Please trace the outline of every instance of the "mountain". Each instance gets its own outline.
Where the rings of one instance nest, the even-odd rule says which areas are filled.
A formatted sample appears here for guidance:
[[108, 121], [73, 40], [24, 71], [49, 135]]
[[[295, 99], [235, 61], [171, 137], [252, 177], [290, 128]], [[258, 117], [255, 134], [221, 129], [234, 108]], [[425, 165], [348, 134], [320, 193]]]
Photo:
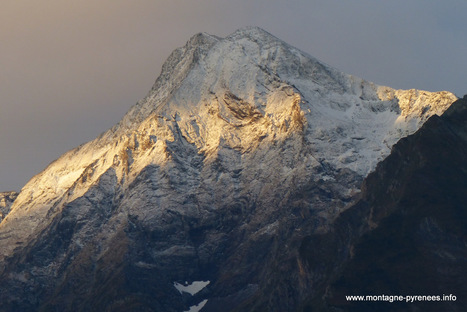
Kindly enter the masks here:
[[[362, 182], [390, 152], [393, 145], [400, 139], [414, 133], [433, 115], [441, 115], [457, 98], [451, 93], [390, 89], [340, 72], [257, 28], [244, 28], [225, 38], [200, 33], [170, 55], [150, 92], [130, 110], [118, 124], [94, 140], [66, 153], [29, 181], [20, 192], [0, 225], [0, 276], [2, 311], [184, 311], [199, 304], [203, 311], [238, 310], [292, 311], [298, 309], [330, 274], [311, 265], [308, 238], [333, 231], [335, 224], [363, 195]], [[321, 244], [322, 253], [334, 253]]]

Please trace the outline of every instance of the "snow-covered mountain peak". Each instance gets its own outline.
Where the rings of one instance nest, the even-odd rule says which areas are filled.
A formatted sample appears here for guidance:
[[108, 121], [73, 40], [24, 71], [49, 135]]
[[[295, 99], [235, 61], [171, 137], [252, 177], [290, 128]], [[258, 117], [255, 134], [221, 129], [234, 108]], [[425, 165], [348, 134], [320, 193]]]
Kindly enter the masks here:
[[237, 41], [244, 40], [248, 40], [254, 42], [256, 42], [261, 45], [269, 44], [274, 43], [284, 43], [283, 41], [261, 28], [256, 26], [250, 26], [242, 28], [237, 30], [230, 35], [225, 38], [226, 40]]
[[[389, 153], [391, 146], [401, 138], [416, 131], [429, 116], [442, 113], [457, 97], [448, 92], [433, 93], [413, 90], [403, 91], [380, 86], [341, 72], [326, 65], [258, 28], [252, 27], [242, 29], [223, 39], [203, 33], [193, 36], [186, 45], [175, 50], [164, 64], [160, 75], [146, 97], [133, 106], [118, 124], [96, 139], [65, 154], [29, 182], [16, 199], [9, 214], [0, 225], [0, 232], [8, 232], [8, 239], [0, 240], [0, 258], [11, 253], [18, 242], [27, 242], [27, 237], [46, 227], [50, 218], [59, 213], [71, 202], [84, 198], [93, 203], [88, 192], [125, 192], [143, 178], [152, 188], [143, 195], [155, 200], [157, 211], [144, 211], [138, 208], [138, 197], [125, 207], [149, 221], [167, 209], [189, 214], [199, 213], [197, 206], [211, 207], [213, 202], [234, 201], [240, 195], [253, 201], [257, 196], [274, 198], [273, 189], [284, 189], [302, 181], [322, 181], [336, 184], [342, 173], [364, 178]], [[341, 188], [344, 195], [357, 191], [355, 185]]]
[[172, 93], [186, 77], [186, 76], [196, 63], [206, 55], [209, 50], [220, 38], [204, 33], [198, 33], [191, 38], [183, 47], [178, 48], [172, 52], [168, 58], [164, 63], [160, 74], [146, 97], [135, 105], [130, 110], [125, 116], [122, 121], [115, 126], [111, 131], [117, 131], [120, 126], [126, 129], [137, 123], [139, 123], [157, 108], [165, 103]]

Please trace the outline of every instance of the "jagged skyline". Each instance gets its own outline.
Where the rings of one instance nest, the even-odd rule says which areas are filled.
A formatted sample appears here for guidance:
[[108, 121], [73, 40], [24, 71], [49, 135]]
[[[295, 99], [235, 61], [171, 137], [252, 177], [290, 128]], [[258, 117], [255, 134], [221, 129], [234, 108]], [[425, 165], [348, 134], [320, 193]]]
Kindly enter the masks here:
[[112, 1], [65, 3], [55, 0], [49, 0], [39, 4], [32, 1], [14, 2], [8, 1], [2, 5], [0, 38], [2, 42], [0, 90], [0, 145], [0, 191], [19, 190], [31, 177], [64, 152], [95, 137], [117, 122], [136, 101], [143, 98], [159, 73], [161, 65], [172, 50], [184, 44], [193, 34], [203, 31], [223, 37], [237, 29], [248, 25], [259, 26], [310, 54], [340, 70], [380, 84], [398, 88], [418, 88], [432, 91], [449, 90], [462, 97], [463, 79], [467, 64], [463, 62], [467, 45], [465, 34], [467, 23], [461, 16], [467, 7], [466, 2], [454, 1], [427, 4], [423, 1], [379, 3], [368, 1], [339, 2], [333, 1], [246, 1], [231, 3], [224, 1], [140, 1], [134, 2]]

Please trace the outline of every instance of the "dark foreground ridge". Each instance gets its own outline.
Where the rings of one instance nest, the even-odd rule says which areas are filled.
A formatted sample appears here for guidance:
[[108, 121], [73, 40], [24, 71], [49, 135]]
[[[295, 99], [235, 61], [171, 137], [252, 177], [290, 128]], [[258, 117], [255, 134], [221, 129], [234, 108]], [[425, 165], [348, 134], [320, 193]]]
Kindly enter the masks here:
[[[345, 212], [337, 219], [331, 232], [321, 236], [312, 236], [305, 240], [301, 247], [301, 254], [313, 271], [322, 266], [327, 273], [318, 291], [308, 298], [305, 311], [464, 311], [467, 298], [467, 246], [467, 96], [453, 104], [441, 117], [432, 116], [417, 133], [399, 141], [393, 148], [391, 153], [364, 182], [362, 198], [356, 205]], [[347, 295], [420, 295], [440, 297], [451, 294], [456, 296], [457, 301], [423, 301], [411, 303], [367, 302], [354, 302], [345, 300]], [[344, 250], [342, 259], [337, 254], [338, 250]]]

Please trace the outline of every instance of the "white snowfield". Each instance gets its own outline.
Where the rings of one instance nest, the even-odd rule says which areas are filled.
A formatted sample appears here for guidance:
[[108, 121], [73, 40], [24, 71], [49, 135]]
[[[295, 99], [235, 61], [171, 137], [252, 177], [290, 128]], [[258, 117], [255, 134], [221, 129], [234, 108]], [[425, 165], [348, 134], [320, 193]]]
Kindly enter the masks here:
[[[26, 184], [13, 204], [11, 211], [0, 225], [0, 260], [13, 254], [15, 248], [20, 248], [49, 224], [53, 216], [66, 208], [66, 204], [83, 196], [83, 200], [96, 201], [102, 192], [88, 192], [93, 185], [103, 190], [126, 189], [147, 166], [152, 165], [168, 172], [175, 166], [182, 165], [184, 174], [175, 178], [186, 180], [176, 192], [161, 180], [153, 193], [155, 207], [165, 207], [178, 205], [178, 209], [191, 209], [179, 206], [185, 196], [199, 196], [199, 202], [215, 202], [215, 196], [228, 196], [229, 188], [249, 188], [249, 192], [259, 194], [267, 182], [284, 187], [310, 179], [333, 180], [333, 172], [316, 168], [349, 169], [364, 177], [375, 168], [376, 164], [388, 155], [392, 146], [401, 138], [413, 133], [432, 115], [443, 113], [457, 98], [450, 92], [431, 92], [415, 90], [397, 90], [376, 85], [356, 77], [339, 72], [258, 28], [240, 29], [224, 39], [202, 33], [195, 36], [183, 47], [174, 51], [164, 65], [160, 76], [146, 97], [135, 105], [118, 124], [94, 140], [64, 154]], [[205, 167], [221, 159], [226, 172], [241, 171], [244, 178], [235, 183], [223, 172], [215, 176]], [[143, 219], [153, 217], [155, 211], [135, 211]], [[291, 152], [287, 154], [277, 146], [286, 141]], [[126, 208], [137, 210], [138, 204], [136, 199]], [[211, 190], [209, 194], [199, 195], [201, 183], [204, 190]], [[200, 156], [203, 163], [196, 162]]]
[[185, 293], [183, 292], [188, 293], [193, 296], [199, 292], [203, 289], [208, 285], [210, 284], [210, 281], [195, 281], [191, 283], [186, 282], [185, 285], [175, 282], [174, 283], [174, 287], [181, 293], [179, 294]]

